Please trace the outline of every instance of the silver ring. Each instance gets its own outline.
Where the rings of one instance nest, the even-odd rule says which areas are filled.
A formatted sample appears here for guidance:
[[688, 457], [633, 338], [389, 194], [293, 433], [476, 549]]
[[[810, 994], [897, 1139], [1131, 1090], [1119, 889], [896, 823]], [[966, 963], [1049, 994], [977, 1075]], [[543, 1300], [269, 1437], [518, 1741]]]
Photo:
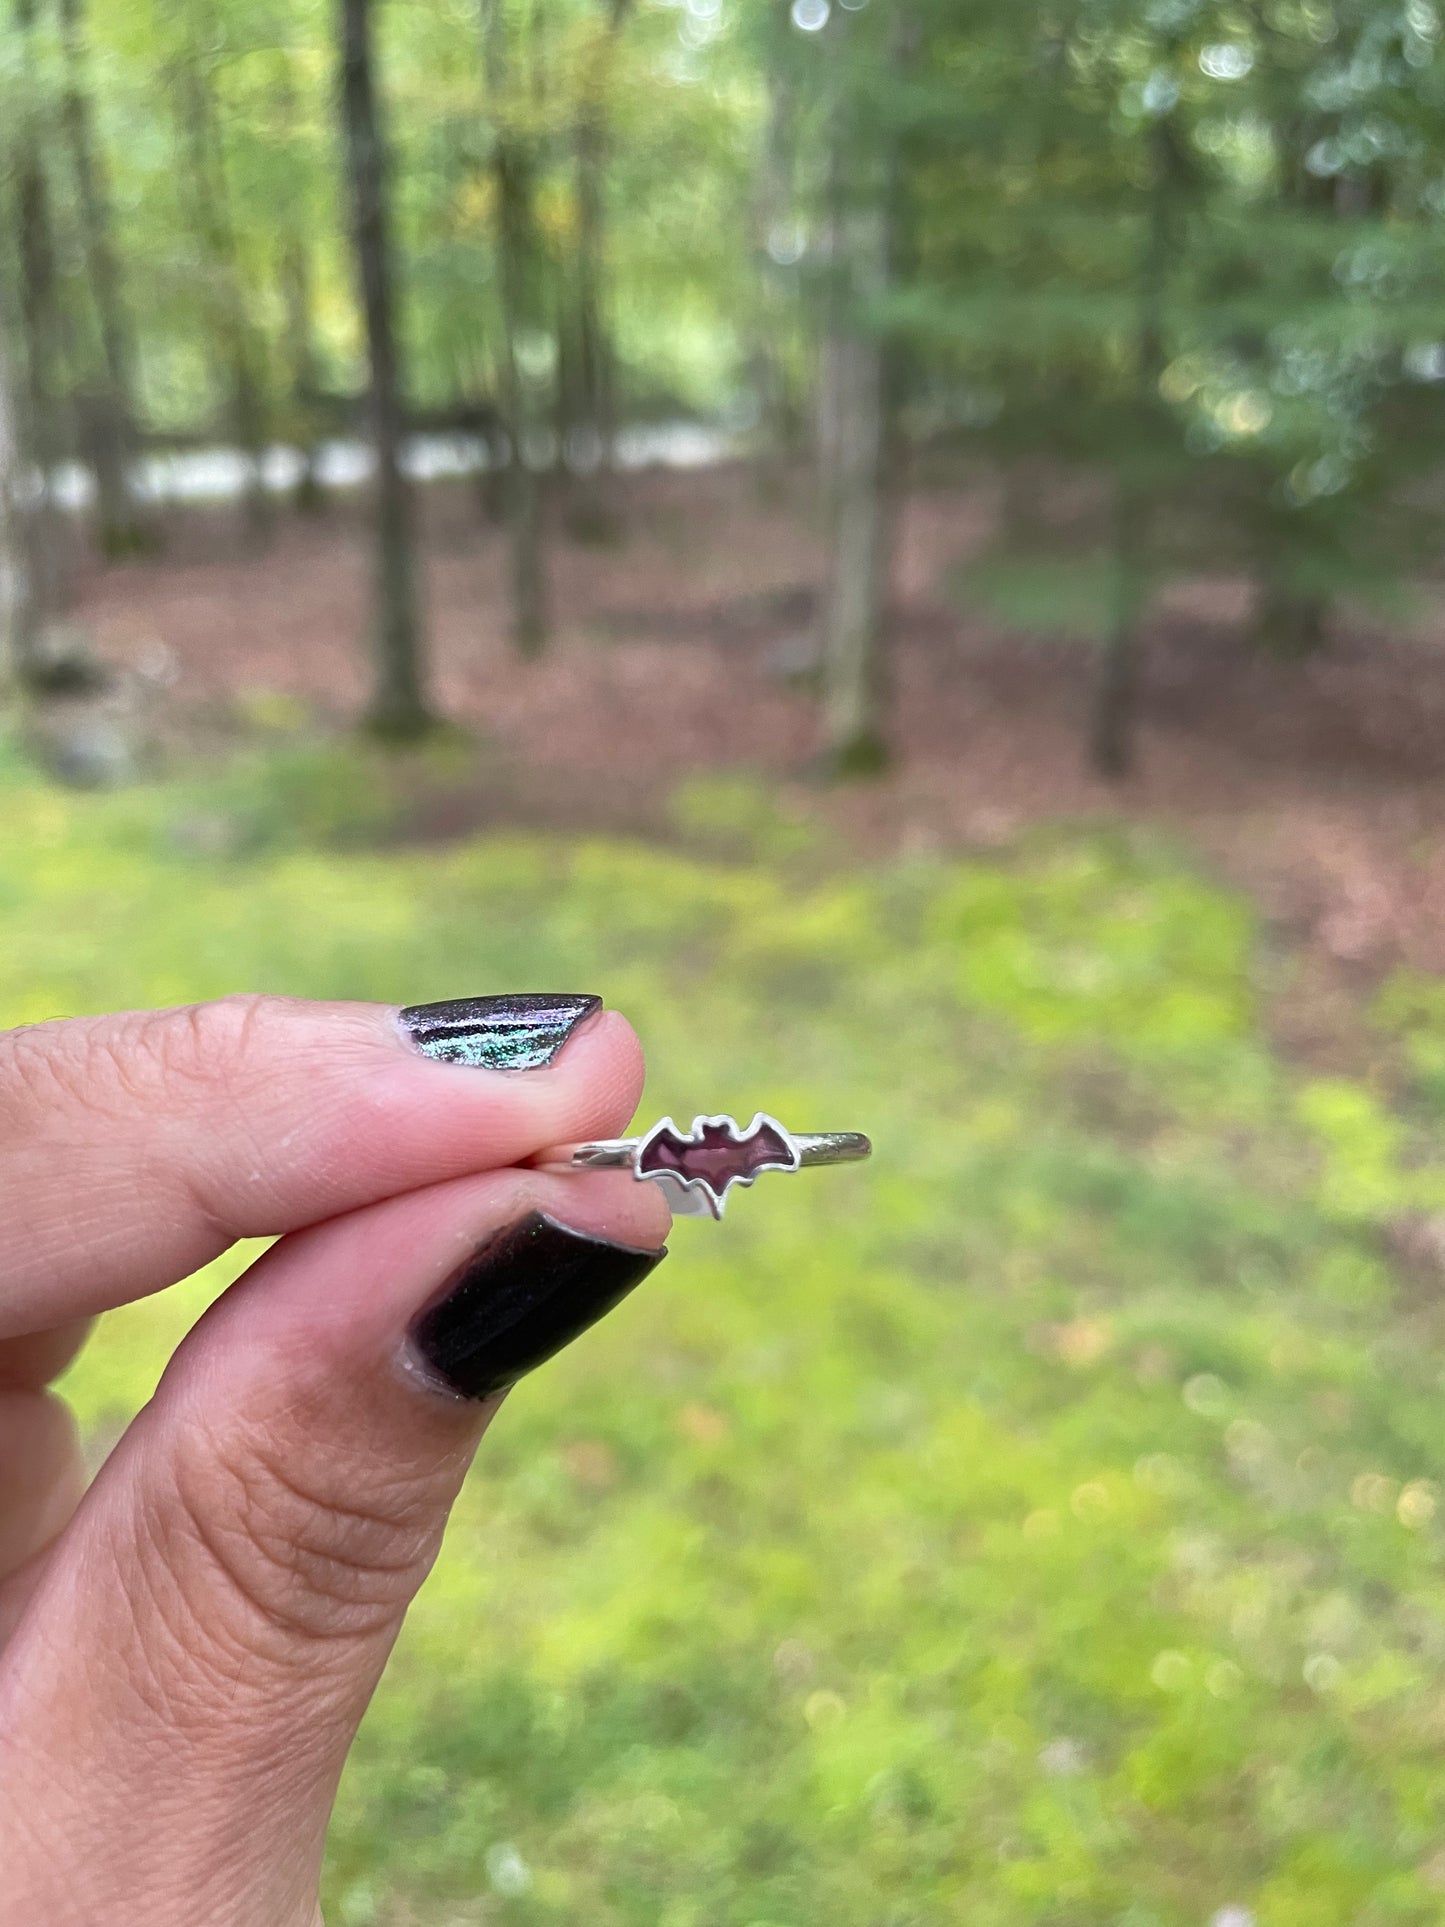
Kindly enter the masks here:
[[643, 1136], [557, 1146], [538, 1154], [531, 1162], [537, 1168], [556, 1171], [630, 1169], [635, 1179], [659, 1182], [668, 1191], [675, 1213], [721, 1218], [732, 1186], [750, 1187], [762, 1172], [855, 1162], [869, 1157], [872, 1146], [867, 1136], [859, 1132], [793, 1133], [771, 1116], [758, 1111], [745, 1129], [729, 1114], [698, 1116], [686, 1132], [666, 1116]]

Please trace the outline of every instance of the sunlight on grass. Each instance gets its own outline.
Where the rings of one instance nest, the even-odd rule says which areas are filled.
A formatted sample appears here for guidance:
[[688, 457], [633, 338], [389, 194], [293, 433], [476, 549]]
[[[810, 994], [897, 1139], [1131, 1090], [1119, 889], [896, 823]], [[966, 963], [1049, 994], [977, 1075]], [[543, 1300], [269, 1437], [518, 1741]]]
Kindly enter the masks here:
[[[328, 1864], [328, 1919], [342, 1924], [581, 1922], [596, 1927], [863, 1927], [963, 1919], [973, 1927], [1193, 1927], [1234, 1906], [1272, 1927], [1357, 1927], [1438, 1921], [1445, 1880], [1442, 1349], [1437, 1290], [1391, 1274], [1384, 1233], [1403, 1216], [1445, 1210], [1439, 1158], [1374, 1090], [1289, 1074], [1260, 1038], [1250, 916], [1171, 851], [1132, 837], [1055, 833], [991, 863], [925, 862], [856, 874], [810, 873], [792, 839], [750, 864], [612, 843], [505, 836], [438, 851], [309, 848], [273, 827], [229, 860], [196, 855], [184, 787], [81, 801], [11, 775], [0, 789], [0, 1016], [9, 1021], [250, 988], [403, 1001], [530, 985], [600, 991], [636, 1020], [652, 1059], [646, 1112], [766, 1108], [803, 1127], [865, 1127], [879, 1145], [875, 1163], [740, 1198], [725, 1227], [679, 1225], [670, 1262], [608, 1322], [514, 1394], [492, 1435], [346, 1775]], [[151, 1388], [167, 1349], [237, 1262], [113, 1319], [68, 1379], [91, 1434], [103, 1442]], [[1407, 998], [1414, 1049], [1434, 1069], [1426, 998]]]

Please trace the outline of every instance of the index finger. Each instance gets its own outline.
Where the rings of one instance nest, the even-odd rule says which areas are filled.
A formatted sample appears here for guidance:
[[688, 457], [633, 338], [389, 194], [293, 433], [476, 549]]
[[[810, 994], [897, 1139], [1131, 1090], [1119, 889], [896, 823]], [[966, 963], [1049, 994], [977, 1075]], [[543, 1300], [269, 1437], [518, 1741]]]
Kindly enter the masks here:
[[480, 998], [401, 1012], [385, 1006], [245, 996], [181, 1009], [47, 1023], [0, 1035], [0, 1338], [56, 1326], [153, 1292], [197, 1269], [239, 1238], [284, 1233], [442, 1180], [520, 1162], [553, 1139], [601, 1136], [623, 1129], [641, 1093], [642, 1057], [630, 1025], [589, 996]]

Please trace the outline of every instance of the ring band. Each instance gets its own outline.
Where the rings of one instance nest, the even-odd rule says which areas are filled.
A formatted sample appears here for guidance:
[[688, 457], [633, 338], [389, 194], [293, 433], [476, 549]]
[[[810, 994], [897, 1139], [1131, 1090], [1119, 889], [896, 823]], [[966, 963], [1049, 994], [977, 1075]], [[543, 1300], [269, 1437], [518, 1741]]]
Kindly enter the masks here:
[[750, 1186], [764, 1170], [795, 1171], [801, 1168], [861, 1161], [871, 1155], [871, 1140], [860, 1132], [792, 1133], [770, 1115], [758, 1112], [744, 1129], [728, 1114], [695, 1117], [689, 1130], [683, 1131], [667, 1116], [643, 1136], [602, 1140], [552, 1147], [530, 1160], [534, 1167], [552, 1171], [631, 1170], [634, 1178], [662, 1183], [674, 1197], [674, 1209], [685, 1214], [698, 1211], [720, 1219], [732, 1186]]

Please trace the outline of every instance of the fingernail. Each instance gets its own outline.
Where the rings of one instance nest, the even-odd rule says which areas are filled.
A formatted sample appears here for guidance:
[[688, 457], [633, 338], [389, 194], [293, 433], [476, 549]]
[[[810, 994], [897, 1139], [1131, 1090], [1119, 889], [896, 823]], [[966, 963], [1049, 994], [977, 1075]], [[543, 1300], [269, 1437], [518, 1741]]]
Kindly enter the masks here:
[[520, 1071], [545, 1066], [553, 1061], [576, 1029], [603, 1008], [600, 998], [589, 995], [534, 993], [451, 1000], [408, 1007], [399, 1012], [401, 1025], [418, 1050], [432, 1059], [475, 1067]]
[[505, 1388], [558, 1352], [612, 1309], [660, 1263], [667, 1251], [638, 1249], [571, 1229], [536, 1211], [494, 1235], [473, 1257], [417, 1321], [410, 1337], [427, 1369], [461, 1397], [481, 1399]]

